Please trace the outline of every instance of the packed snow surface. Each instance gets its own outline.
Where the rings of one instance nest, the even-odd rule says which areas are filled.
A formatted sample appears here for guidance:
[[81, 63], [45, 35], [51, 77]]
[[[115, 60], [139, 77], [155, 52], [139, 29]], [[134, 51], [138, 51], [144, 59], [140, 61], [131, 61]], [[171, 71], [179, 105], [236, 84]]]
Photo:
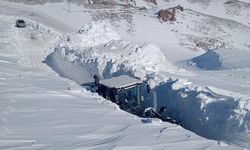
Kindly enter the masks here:
[[139, 80], [126, 75], [119, 75], [121, 76], [110, 78], [111, 79], [101, 80], [100, 82], [101, 84], [106, 86], [110, 88], [120, 88], [125, 87], [136, 84], [140, 83], [141, 81]]

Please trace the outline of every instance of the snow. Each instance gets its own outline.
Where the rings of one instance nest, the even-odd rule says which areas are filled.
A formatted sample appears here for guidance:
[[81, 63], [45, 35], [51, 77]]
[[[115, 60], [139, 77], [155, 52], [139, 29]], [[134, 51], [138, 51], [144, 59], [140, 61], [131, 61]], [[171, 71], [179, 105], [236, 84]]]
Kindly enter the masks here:
[[[0, 23], [1, 29], [1, 58], [0, 67], [1, 71], [0, 76], [1, 82], [0, 86], [1, 90], [0, 121], [0, 148], [4, 149], [97, 149], [163, 149], [167, 147], [169, 149], [181, 149], [184, 145], [188, 149], [238, 149], [237, 147], [231, 146], [222, 147], [215, 141], [208, 140], [200, 137], [178, 126], [171, 124], [162, 122], [157, 119], [153, 119], [147, 122], [142, 118], [137, 117], [120, 110], [116, 105], [102, 98], [96, 94], [90, 93], [72, 81], [59, 76], [48, 67], [42, 69], [19, 61], [26, 52], [20, 50], [26, 42], [7, 42], [10, 40], [18, 41], [26, 37], [22, 33], [28, 31], [25, 29], [18, 29], [13, 26], [11, 22], [1, 21]], [[39, 43], [37, 48], [36, 43], [32, 43], [35, 49], [39, 53]], [[41, 42], [47, 39], [37, 38]], [[37, 33], [31, 30], [30, 33]], [[43, 60], [36, 60], [37, 63]], [[25, 58], [29, 60], [30, 56]]]
[[[250, 138], [250, 112], [250, 86], [250, 75], [248, 59], [250, 32], [248, 20], [248, 5], [244, 4], [240, 13], [229, 13], [229, 9], [238, 7], [234, 5], [227, 5], [222, 1], [174, 1], [159, 1], [159, 6], [154, 6], [144, 1], [139, 1], [138, 6], [142, 7], [146, 5], [147, 10], [140, 11], [134, 8], [120, 6], [102, 9], [93, 8], [89, 6], [69, 4], [70, 9], [66, 9], [68, 5], [64, 2], [60, 3], [30, 6], [2, 1], [0, 5], [1, 20], [0, 41], [1, 92], [0, 110], [1, 114], [0, 129], [0, 148], [21, 149], [162, 149], [180, 149], [184, 147], [188, 149], [239, 149], [235, 145], [248, 149]], [[163, 122], [157, 119], [150, 119], [140, 118], [122, 111], [118, 106], [82, 88], [78, 84], [93, 81], [93, 74], [98, 74], [104, 79], [125, 74], [137, 77], [148, 82], [156, 93], [158, 110], [162, 105], [167, 107], [166, 115], [184, 123], [184, 128]], [[177, 5], [178, 2], [186, 8], [183, 12], [177, 12], [177, 22], [161, 22], [157, 19], [155, 14], [159, 9]], [[13, 24], [17, 18], [23, 18], [28, 24], [28, 29], [16, 29]], [[103, 18], [100, 12], [106, 12]]]
[[[63, 76], [74, 80], [80, 84], [81, 83], [87, 82], [90, 80], [84, 81], [87, 73], [81, 74], [82, 78], [79, 78], [79, 74], [69, 73], [69, 69], [73, 70], [77, 70], [77, 68], [82, 68], [79, 70], [86, 70], [90, 74], [89, 77], [93, 77], [94, 73], [105, 79], [114, 76], [125, 74], [141, 78], [143, 80], [151, 76], [153, 78], [157, 78], [157, 74], [163, 69], [165, 65], [168, 66], [167, 70], [172, 71], [178, 70], [174, 66], [164, 58], [164, 55], [157, 46], [150, 44], [138, 44], [121, 40], [117, 37], [117, 33], [111, 33], [116, 31], [110, 31], [110, 29], [104, 29], [109, 30], [105, 36], [105, 32], [95, 32], [94, 31], [103, 29], [103, 22], [99, 25], [94, 25], [88, 30], [81, 30], [82, 34], [75, 33], [65, 37], [70, 37], [70, 42], [65, 38], [61, 38], [54, 52], [49, 55], [46, 61], [49, 65]], [[157, 79], [151, 81], [154, 87]], [[74, 42], [76, 41], [89, 41], [87, 42]], [[68, 65], [68, 67], [64, 66], [66, 62]], [[101, 22], [95, 22], [95, 24], [99, 24]], [[96, 29], [96, 27], [100, 28], [102, 29]], [[103, 43], [106, 41], [105, 45]]]
[[218, 69], [224, 70], [229, 69], [244, 69], [249, 68], [250, 64], [248, 60], [249, 59], [250, 51], [246, 50], [228, 49], [217, 49], [208, 52], [200, 56], [193, 58], [190, 62], [194, 65], [201, 69], [209, 70]]
[[180, 4], [185, 8], [194, 10], [212, 16], [234, 20], [245, 25], [249, 25], [250, 22], [248, 21], [250, 20], [249, 15], [249, 1], [247, 0], [235, 0], [237, 1], [232, 0], [231, 3], [227, 4], [226, 2], [231, 0], [224, 0], [226, 1], [220, 0], [221, 1], [215, 0], [200, 1], [194, 0], [185, 0], [179, 1], [181, 0], [170, 0], [170, 3], [166, 4], [167, 5], [175, 6], [179, 4]]
[[139, 80], [126, 75], [119, 75], [121, 76], [111, 78], [109, 79], [101, 80], [100, 82], [101, 84], [106, 86], [110, 88], [119, 88], [126, 87], [128, 86], [137, 84], [143, 82]]
[[[81, 47], [89, 47], [97, 45], [104, 43], [106, 43], [112, 40], [119, 40], [120, 38], [120, 36], [115, 32], [111, 29], [111, 25], [104, 22], [100, 22], [96, 23], [92, 22], [92, 23], [86, 25], [82, 27], [79, 31], [80, 35], [79, 36], [81, 37], [74, 37], [76, 36], [70, 37], [70, 39], [71, 41], [77, 43], [82, 43]], [[77, 41], [80, 40], [82, 41]]]
[[[156, 87], [157, 97], [165, 98], [165, 101], [160, 101], [158, 105], [160, 106], [163, 105], [167, 106], [167, 114], [177, 120], [183, 121], [184, 127], [208, 138], [222, 139], [226, 139], [229, 141], [234, 141], [234, 143], [238, 143], [240, 139], [247, 139], [244, 141], [249, 141], [249, 122], [248, 118], [249, 112], [249, 98], [245, 96], [241, 95], [236, 95], [230, 92], [222, 90], [216, 90], [216, 88], [208, 87], [210, 88], [197, 88], [192, 85], [188, 84], [188, 86], [180, 86], [182, 81], [174, 80], [176, 81], [170, 81], [163, 85]], [[248, 147], [247, 142], [244, 145]], [[163, 91], [168, 91], [164, 94]]]
[[[162, 106], [168, 107], [166, 115], [167, 115], [183, 122], [185, 128], [205, 137], [220, 140], [227, 140], [239, 144], [238, 140], [243, 138], [248, 140], [249, 138], [248, 134], [250, 130], [248, 116], [250, 107], [248, 109], [249, 100], [246, 95], [234, 94], [228, 95], [227, 92], [217, 92], [220, 90], [210, 90], [216, 88], [197, 88], [187, 79], [167, 80], [170, 73], [178, 72], [178, 69], [164, 58], [159, 48], [152, 45], [148, 46], [141, 46], [137, 44], [120, 40], [115, 41], [111, 40], [110, 42], [96, 46], [94, 45], [90, 48], [86, 48], [86, 46], [76, 43], [69, 43], [61, 42], [65, 45], [60, 44], [51, 55], [52, 61], [61, 60], [65, 61], [69, 64], [71, 64], [69, 68], [74, 68], [76, 63], [82, 69], [93, 75], [98, 73], [103, 79], [118, 75], [127, 74], [147, 80], [151, 85], [156, 93], [158, 110]], [[67, 68], [61, 63], [57, 63], [62, 65], [60, 72], [67, 73]], [[203, 62], [211, 62], [216, 63], [216, 61], [208, 61], [202, 57], [198, 57]], [[213, 53], [209, 52], [208, 58], [215, 58]], [[66, 77], [73, 79], [75, 74], [71, 73]], [[243, 146], [249, 147], [247, 143], [242, 144]], [[164, 64], [169, 67], [167, 68], [161, 65]], [[51, 58], [46, 60], [51, 63]], [[83, 82], [84, 78], [80, 82], [76, 80], [79, 83]], [[50, 67], [54, 68], [53, 63]], [[231, 54], [232, 50], [227, 52]], [[225, 60], [231, 60], [229, 58]], [[91, 43], [92, 39], [89, 42]]]

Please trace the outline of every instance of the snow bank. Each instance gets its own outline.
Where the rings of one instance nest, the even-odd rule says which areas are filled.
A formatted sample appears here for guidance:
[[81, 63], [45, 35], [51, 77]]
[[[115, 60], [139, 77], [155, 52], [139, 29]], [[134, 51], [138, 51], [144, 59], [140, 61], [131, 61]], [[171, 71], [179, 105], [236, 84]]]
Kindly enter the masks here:
[[189, 65], [190, 64], [197, 67], [198, 68], [206, 70], [210, 70], [227, 69], [241, 69], [250, 68], [249, 55], [250, 57], [250, 51], [245, 50], [231, 49], [215, 49], [217, 50], [212, 50], [200, 56], [194, 58], [189, 61]]
[[[69, 68], [73, 70], [72, 68], [76, 68], [78, 70], [86, 70], [90, 79], [94, 74], [98, 74], [103, 78], [109, 78], [113, 76], [117, 76], [123, 74], [127, 74], [138, 77], [142, 79], [146, 79], [151, 78], [152, 83], [153, 87], [157, 80], [157, 74], [160, 70], [164, 70], [164, 66], [168, 66], [168, 69], [177, 69], [165, 59], [164, 55], [158, 47], [154, 45], [150, 44], [137, 44], [130, 42], [122, 41], [116, 32], [112, 30], [109, 24], [105, 22], [94, 22], [89, 25], [84, 26], [78, 33], [71, 34], [66, 36], [61, 39], [53, 54], [50, 55], [47, 60], [48, 64], [54, 68], [58, 68], [55, 70], [60, 70], [61, 75], [67, 77], [76, 81], [80, 83], [86, 80], [79, 76], [84, 76], [85, 72], [83, 73], [76, 74], [64, 68]], [[60, 60], [60, 62], [55, 62]], [[67, 63], [68, 65], [64, 64]]]
[[237, 94], [230, 92], [211, 87], [201, 88], [196, 87], [186, 80], [178, 80], [180, 79], [172, 80], [172, 79], [167, 82], [160, 84], [155, 89], [158, 100], [160, 97], [159, 106], [167, 106], [167, 111], [166, 115], [181, 121], [184, 123], [184, 127], [204, 137], [212, 139], [221, 140], [225, 140], [245, 147], [249, 147], [250, 133], [250, 98], [246, 96]]

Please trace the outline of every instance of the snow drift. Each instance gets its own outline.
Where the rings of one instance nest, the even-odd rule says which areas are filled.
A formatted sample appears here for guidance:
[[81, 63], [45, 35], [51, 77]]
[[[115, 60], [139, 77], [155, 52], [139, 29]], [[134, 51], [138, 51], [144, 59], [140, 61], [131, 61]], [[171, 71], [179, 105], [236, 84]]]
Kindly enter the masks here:
[[226, 69], [241, 69], [250, 68], [249, 55], [250, 57], [250, 51], [245, 50], [231, 49], [215, 49], [217, 50], [212, 50], [200, 56], [196, 57], [189, 61], [190, 64], [197, 67], [198, 68], [206, 70], [216, 70], [221, 69], [219, 70]]

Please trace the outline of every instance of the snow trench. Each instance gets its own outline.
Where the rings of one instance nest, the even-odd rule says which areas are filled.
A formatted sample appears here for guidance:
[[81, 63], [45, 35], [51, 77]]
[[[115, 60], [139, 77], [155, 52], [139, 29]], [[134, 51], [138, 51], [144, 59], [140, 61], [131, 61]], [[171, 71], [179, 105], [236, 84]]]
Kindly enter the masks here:
[[168, 111], [164, 114], [184, 123], [184, 128], [192, 131], [206, 138], [225, 141], [246, 147], [250, 147], [250, 109], [249, 98], [239, 97], [230, 95], [228, 96], [226, 91], [222, 91], [212, 87], [196, 87], [186, 80], [178, 79], [171, 79], [166, 73], [176, 70], [176, 67], [167, 61], [160, 49], [156, 46], [151, 44], [136, 44], [131, 42], [123, 41], [116, 32], [112, 30], [110, 25], [105, 22], [95, 22], [86, 25], [77, 33], [72, 33], [61, 37], [53, 52], [46, 58], [45, 62], [52, 68], [62, 76], [73, 80], [80, 84], [86, 82], [93, 81], [93, 75], [97, 74], [104, 78], [108, 78], [124, 74], [141, 78], [143, 80], [147, 80], [153, 88], [157, 95], [158, 107], [166, 106]]

